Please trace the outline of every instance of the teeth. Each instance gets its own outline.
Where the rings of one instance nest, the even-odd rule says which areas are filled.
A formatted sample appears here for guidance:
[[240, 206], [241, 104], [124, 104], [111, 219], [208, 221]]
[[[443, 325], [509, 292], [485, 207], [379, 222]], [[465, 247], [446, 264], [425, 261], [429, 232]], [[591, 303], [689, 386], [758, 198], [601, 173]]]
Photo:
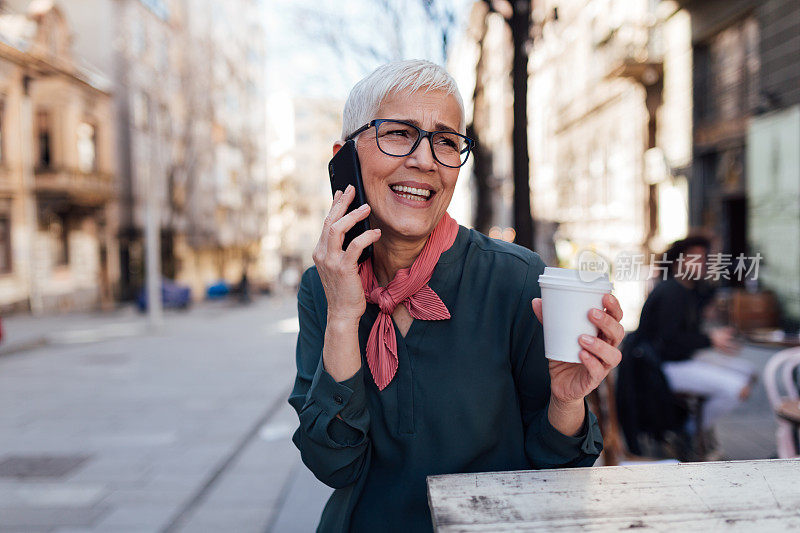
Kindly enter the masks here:
[[422, 202], [426, 201], [425, 199], [415, 195], [401, 193], [397, 195], [411, 200]]
[[408, 187], [406, 186], [396, 185], [391, 187], [395, 191], [399, 192], [403, 192], [425, 197], [427, 198], [431, 195], [431, 190]]

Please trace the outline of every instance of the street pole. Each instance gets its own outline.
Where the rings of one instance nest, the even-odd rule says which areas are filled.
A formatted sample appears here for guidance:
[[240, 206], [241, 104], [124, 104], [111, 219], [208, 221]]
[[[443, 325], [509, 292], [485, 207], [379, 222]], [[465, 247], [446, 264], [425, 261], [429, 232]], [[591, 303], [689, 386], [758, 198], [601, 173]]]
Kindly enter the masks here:
[[159, 330], [163, 323], [163, 316], [161, 292], [160, 237], [159, 196], [160, 186], [156, 178], [161, 172], [160, 160], [157, 156], [159, 149], [159, 138], [158, 117], [156, 115], [150, 127], [155, 130], [155, 135], [151, 134], [151, 149], [147, 155], [150, 163], [143, 167], [147, 169], [146, 192], [145, 234], [146, 284], [147, 305], [149, 326], [153, 330]]
[[41, 315], [44, 307], [37, 269], [37, 253], [36, 249], [38, 224], [36, 212], [36, 194], [34, 185], [33, 158], [32, 152], [33, 126], [33, 116], [30, 89], [33, 80], [27, 73], [23, 78], [23, 91], [20, 109], [20, 144], [22, 160], [22, 178], [25, 197], [24, 202], [25, 221], [29, 234], [27, 241], [29, 266], [28, 271], [28, 285], [29, 301], [31, 313], [35, 316]]

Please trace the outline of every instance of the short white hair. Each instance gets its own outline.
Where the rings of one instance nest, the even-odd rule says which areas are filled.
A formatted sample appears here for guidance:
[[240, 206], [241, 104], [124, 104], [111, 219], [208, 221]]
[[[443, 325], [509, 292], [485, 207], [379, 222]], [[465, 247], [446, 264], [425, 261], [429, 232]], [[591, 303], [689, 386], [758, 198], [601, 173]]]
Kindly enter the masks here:
[[440, 90], [453, 95], [458, 103], [461, 113], [459, 129], [463, 135], [466, 129], [464, 105], [456, 83], [452, 76], [441, 66], [426, 60], [404, 60], [387, 63], [379, 67], [366, 77], [355, 84], [350, 93], [344, 107], [343, 114], [342, 141], [359, 128], [374, 119], [379, 107], [389, 95], [402, 91], [413, 93], [421, 90], [425, 92]]

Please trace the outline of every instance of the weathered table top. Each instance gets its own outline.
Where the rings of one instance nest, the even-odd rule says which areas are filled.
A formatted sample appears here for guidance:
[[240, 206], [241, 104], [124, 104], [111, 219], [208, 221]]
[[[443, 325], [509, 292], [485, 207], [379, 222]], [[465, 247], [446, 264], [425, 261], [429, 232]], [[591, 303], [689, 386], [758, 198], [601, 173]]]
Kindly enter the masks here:
[[800, 527], [800, 459], [644, 465], [428, 476], [428, 496], [435, 530], [440, 533], [486, 531], [615, 531], [632, 529], [644, 531], [781, 531]]

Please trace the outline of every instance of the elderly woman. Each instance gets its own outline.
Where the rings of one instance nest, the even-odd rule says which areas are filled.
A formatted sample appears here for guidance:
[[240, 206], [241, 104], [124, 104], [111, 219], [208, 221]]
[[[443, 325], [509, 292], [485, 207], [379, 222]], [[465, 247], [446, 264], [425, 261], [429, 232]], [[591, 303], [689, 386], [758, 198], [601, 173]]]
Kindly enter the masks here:
[[[355, 138], [368, 205], [345, 215], [356, 194], [352, 188], [336, 193], [313, 256], [315, 266], [304, 272], [298, 294], [300, 330], [297, 345], [297, 377], [289, 401], [299, 414], [300, 425], [293, 438], [305, 464], [321, 481], [335, 489], [323, 512], [319, 531], [431, 531], [432, 525], [427, 500], [426, 475], [593, 465], [603, 445], [596, 419], [584, 399], [620, 361], [621, 309], [613, 295], [603, 298], [604, 309], [589, 313], [600, 334], [580, 339], [580, 365], [545, 360], [538, 277], [546, 266], [536, 253], [458, 225], [446, 212], [473, 141], [465, 137], [464, 107], [454, 80], [441, 67], [425, 61], [403, 61], [384, 65], [356, 84], [344, 106], [342, 139], [333, 143], [334, 154], [348, 139]], [[372, 229], [355, 238], [343, 252], [344, 233], [367, 216]], [[359, 265], [360, 253], [372, 243], [372, 258]]]

